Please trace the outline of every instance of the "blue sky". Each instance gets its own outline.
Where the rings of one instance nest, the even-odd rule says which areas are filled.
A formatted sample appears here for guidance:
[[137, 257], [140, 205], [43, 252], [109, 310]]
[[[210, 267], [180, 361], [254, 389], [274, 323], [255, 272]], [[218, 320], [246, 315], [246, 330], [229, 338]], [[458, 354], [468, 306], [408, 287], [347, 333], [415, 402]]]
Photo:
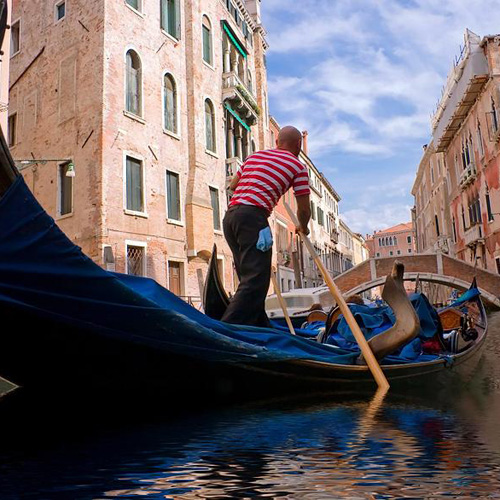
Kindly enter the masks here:
[[309, 131], [309, 155], [342, 197], [341, 214], [352, 229], [364, 234], [410, 220], [410, 207], [414, 204], [410, 192], [418, 164], [422, 155], [422, 146], [430, 141], [430, 116], [436, 105], [454, 58], [459, 53], [466, 27], [481, 36], [500, 33], [500, 8], [498, 0], [262, 0], [263, 23], [268, 33], [268, 70], [270, 110], [281, 125], [291, 124]]

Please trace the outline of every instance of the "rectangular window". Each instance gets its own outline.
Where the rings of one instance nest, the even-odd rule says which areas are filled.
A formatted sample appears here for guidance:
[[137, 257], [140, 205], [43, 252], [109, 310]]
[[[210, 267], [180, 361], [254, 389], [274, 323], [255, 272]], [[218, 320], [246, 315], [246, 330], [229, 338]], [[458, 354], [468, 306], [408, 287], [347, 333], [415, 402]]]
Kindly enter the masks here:
[[408, 253], [412, 253], [412, 249], [410, 249], [412, 248], [408, 249]]
[[491, 203], [490, 198], [489, 191], [487, 188], [486, 193], [486, 200], [487, 214], [488, 220], [489, 222], [494, 220], [494, 218], [491, 207]]
[[66, 3], [67, 2], [63, 1], [56, 4], [55, 9], [55, 18], [56, 22], [64, 18], [66, 13]]
[[408, 236], [407, 239], [407, 243], [410, 244], [411, 244], [412, 240], [411, 236]]
[[220, 231], [221, 229], [220, 211], [219, 200], [219, 193], [218, 189], [210, 187], [210, 193], [211, 203], [213, 214], [213, 222], [214, 230]]
[[181, 221], [180, 191], [179, 175], [173, 172], [167, 171], [166, 185], [167, 207], [167, 218], [171, 220], [177, 221]]
[[127, 274], [137, 276], [146, 276], [145, 268], [146, 270], [145, 261], [145, 247], [141, 246], [131, 245], [127, 245]]
[[317, 209], [318, 223], [319, 225], [324, 226], [324, 215], [323, 211], [319, 206]]
[[141, 6], [142, 0], [126, 0], [126, 3], [133, 8], [138, 11], [141, 12], [142, 8], [142, 4]]
[[316, 210], [314, 202], [311, 201], [310, 203], [311, 205], [311, 216], [313, 220], [316, 220]]
[[16, 22], [11, 25], [11, 46], [10, 53], [11, 57], [20, 52], [21, 47], [20, 42], [20, 20], [17, 20]]
[[177, 39], [181, 38], [180, 37], [180, 30], [179, 21], [180, 17], [179, 6], [179, 0], [161, 0], [161, 29], [168, 33], [170, 35]]
[[168, 261], [168, 287], [171, 292], [179, 296], [182, 295], [182, 285], [181, 281], [182, 273], [182, 263], [174, 261]]
[[135, 212], [144, 212], [144, 197], [143, 174], [143, 161], [127, 156], [126, 159], [126, 209]]
[[70, 162], [59, 165], [59, 215], [61, 216], [73, 213], [73, 177], [67, 175]]
[[8, 118], [8, 146], [11, 147], [15, 146], [17, 141], [17, 113], [12, 113]]

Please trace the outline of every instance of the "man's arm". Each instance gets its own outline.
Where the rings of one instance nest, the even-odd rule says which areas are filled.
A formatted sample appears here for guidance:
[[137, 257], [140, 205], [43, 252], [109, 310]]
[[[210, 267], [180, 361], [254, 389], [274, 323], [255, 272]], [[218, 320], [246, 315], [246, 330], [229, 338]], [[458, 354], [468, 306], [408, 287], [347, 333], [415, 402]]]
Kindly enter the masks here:
[[308, 195], [296, 196], [297, 206], [297, 216], [300, 226], [296, 229], [306, 235], [310, 234], [309, 233], [308, 224], [310, 220], [311, 216], [310, 199], [310, 194], [306, 194]]
[[240, 179], [240, 175], [236, 174], [232, 177], [230, 184], [228, 188], [228, 190], [233, 191], [235, 190], [238, 184]]

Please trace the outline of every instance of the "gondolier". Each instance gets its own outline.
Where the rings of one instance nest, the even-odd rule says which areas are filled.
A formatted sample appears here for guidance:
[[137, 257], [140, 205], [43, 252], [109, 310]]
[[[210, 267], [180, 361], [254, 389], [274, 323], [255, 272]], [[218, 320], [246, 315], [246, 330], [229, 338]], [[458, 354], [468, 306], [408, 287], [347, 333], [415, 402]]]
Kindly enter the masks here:
[[264, 309], [265, 299], [270, 285], [272, 250], [272, 237], [267, 219], [283, 194], [292, 187], [297, 201], [297, 216], [300, 226], [297, 230], [307, 234], [310, 217], [310, 194], [308, 170], [298, 159], [302, 144], [302, 134], [294, 127], [288, 126], [281, 129], [277, 141], [276, 149], [260, 151], [250, 155], [231, 181], [229, 189], [234, 191], [229, 207], [223, 222], [224, 234], [233, 254], [236, 271], [240, 282], [238, 288], [222, 318], [224, 322], [260, 326], [269, 326], [269, 320]]

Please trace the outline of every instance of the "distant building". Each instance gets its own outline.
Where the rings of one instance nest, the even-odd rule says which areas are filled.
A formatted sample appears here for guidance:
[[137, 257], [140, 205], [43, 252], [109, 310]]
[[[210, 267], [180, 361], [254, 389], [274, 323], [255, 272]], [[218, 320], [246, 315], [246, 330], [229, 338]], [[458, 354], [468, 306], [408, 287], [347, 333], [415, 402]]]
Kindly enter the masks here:
[[[339, 207], [340, 197], [328, 180], [318, 169], [308, 155], [308, 133], [303, 131], [303, 148], [298, 159], [308, 168], [310, 181], [311, 195], [311, 220], [309, 226], [311, 232], [309, 236], [317, 252], [332, 275], [339, 275], [342, 271], [342, 260], [339, 242]], [[270, 223], [273, 228], [275, 237], [275, 254], [273, 259], [276, 268], [281, 291], [288, 291], [295, 288], [317, 286], [323, 283], [323, 279], [312, 258], [295, 233], [295, 226], [289, 217], [285, 207], [285, 202], [296, 212], [296, 201], [291, 188], [281, 199], [271, 217]], [[276, 120], [271, 116], [270, 121], [270, 147], [274, 147], [279, 133], [280, 127]]]
[[359, 233], [352, 233], [353, 251], [353, 265], [356, 266], [369, 259], [369, 253], [368, 248], [366, 244], [365, 238]]
[[375, 258], [392, 257], [413, 255], [415, 252], [415, 235], [412, 222], [402, 223], [384, 230], [376, 231], [371, 237], [368, 243], [371, 258]]
[[443, 153], [436, 152], [434, 144], [432, 141], [429, 145], [424, 146], [424, 151], [411, 192], [415, 199], [414, 218], [413, 225], [415, 229], [416, 237], [415, 241], [417, 253], [427, 253], [440, 252], [448, 254], [453, 246], [452, 223], [451, 225], [449, 194], [448, 190], [447, 175]]

